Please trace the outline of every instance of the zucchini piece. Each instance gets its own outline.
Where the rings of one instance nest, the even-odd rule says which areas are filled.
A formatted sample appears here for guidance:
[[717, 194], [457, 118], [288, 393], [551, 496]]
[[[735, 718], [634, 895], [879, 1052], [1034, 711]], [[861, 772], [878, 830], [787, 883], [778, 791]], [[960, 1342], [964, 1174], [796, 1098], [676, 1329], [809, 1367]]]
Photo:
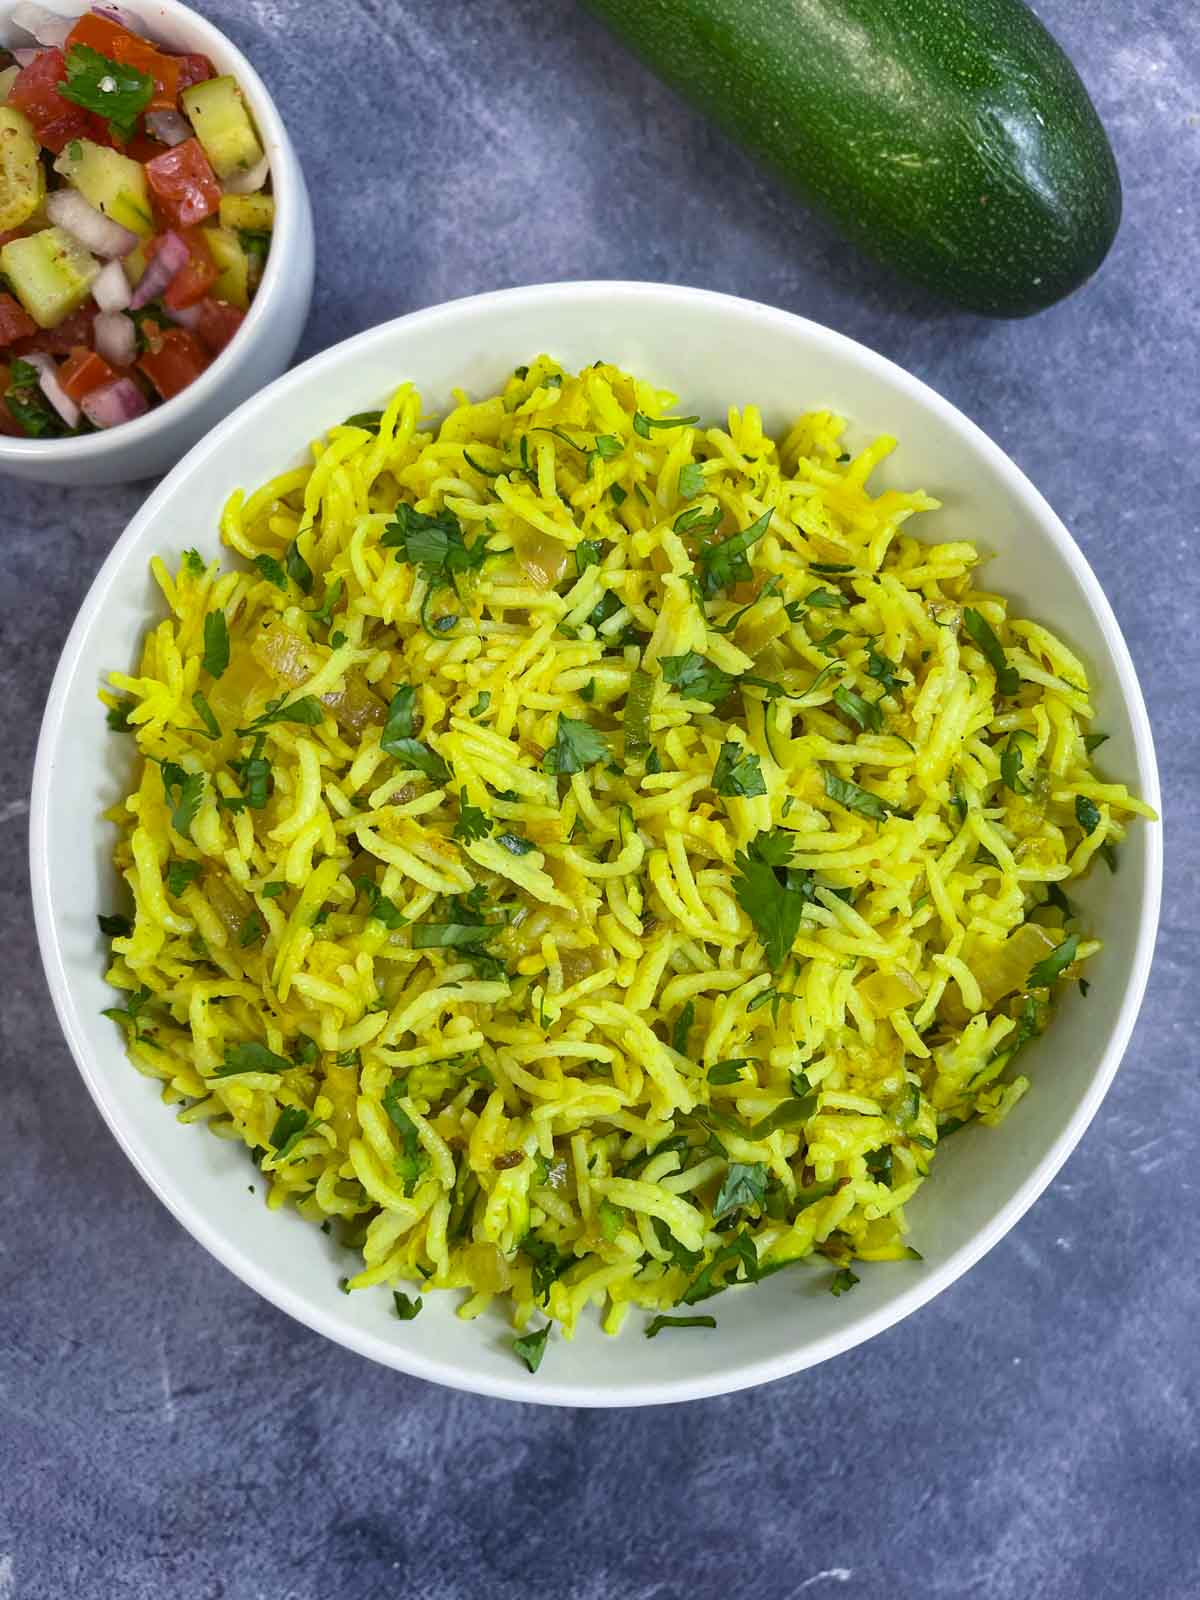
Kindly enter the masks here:
[[58, 325], [87, 299], [92, 282], [100, 270], [100, 263], [70, 235], [59, 227], [49, 227], [33, 235], [12, 240], [0, 250], [0, 272], [8, 281], [22, 306], [41, 328], [49, 329]]
[[39, 158], [39, 147], [30, 122], [19, 110], [0, 105], [0, 232], [17, 228], [27, 222], [41, 206], [45, 191], [44, 174]]
[[226, 75], [193, 85], [184, 91], [181, 98], [184, 109], [217, 177], [223, 180], [255, 166], [262, 158], [263, 150], [245, 105], [240, 88], [234, 76]]
[[92, 205], [117, 223], [145, 239], [154, 233], [154, 221], [144, 170], [140, 164], [114, 149], [100, 146], [89, 140], [82, 139], [69, 142], [55, 163], [55, 171], [63, 177]]
[[273, 196], [259, 193], [248, 195], [223, 195], [220, 204], [220, 222], [223, 227], [234, 231], [273, 232], [275, 205]]
[[223, 227], [209, 226], [202, 229], [204, 237], [219, 273], [210, 291], [211, 295], [245, 311], [249, 306], [248, 284], [248, 260], [236, 234]]
[[1022, 0], [733, 0], [584, 0], [655, 70], [871, 254], [919, 284], [977, 311], [1010, 317], [1035, 313], [1074, 290], [1100, 266], [1120, 225], [1121, 187], [1112, 148], [1086, 90], [1065, 54]]

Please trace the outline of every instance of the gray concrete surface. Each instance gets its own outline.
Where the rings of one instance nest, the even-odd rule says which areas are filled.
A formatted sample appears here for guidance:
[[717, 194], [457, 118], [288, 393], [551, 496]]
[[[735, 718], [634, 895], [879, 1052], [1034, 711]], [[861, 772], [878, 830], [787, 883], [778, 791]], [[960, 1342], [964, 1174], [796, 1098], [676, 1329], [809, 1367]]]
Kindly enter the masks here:
[[40, 712], [59, 648], [92, 574], [145, 492], [0, 488], [1, 919], [7, 969], [0, 1123], [0, 1600], [335, 1600], [575, 1597], [579, 1600], [854, 1600], [873, 1596], [1194, 1600], [1200, 1593], [1200, 1273], [1197, 1266], [1198, 807], [1197, 620], [1200, 16], [1191, 0], [1042, 0], [1040, 12], [1078, 62], [1114, 138], [1127, 188], [1125, 226], [1103, 274], [1068, 302], [1029, 322], [991, 323], [945, 309], [860, 261], [563, 0], [208, 0], [203, 7], [253, 58], [287, 114], [312, 185], [319, 231], [319, 286], [304, 353], [403, 311], [490, 287], [568, 277], [658, 278], [734, 291], [802, 312], [871, 344], [933, 383], [1002, 443], [1050, 498], [1090, 555], [1130, 641], [1156, 726], [1169, 809], [1167, 894], [1157, 961], [1141, 1022], [1114, 1090], [1060, 1179], [1000, 1247], [936, 1303], [885, 1336], [827, 1366], [756, 1392], [678, 1409], [614, 1414], [556, 1413], [451, 1394], [375, 1368], [289, 1322], [206, 1257], [149, 1194], [103, 1128], [72, 1067], [40, 977], [28, 903], [25, 839], [29, 774]]

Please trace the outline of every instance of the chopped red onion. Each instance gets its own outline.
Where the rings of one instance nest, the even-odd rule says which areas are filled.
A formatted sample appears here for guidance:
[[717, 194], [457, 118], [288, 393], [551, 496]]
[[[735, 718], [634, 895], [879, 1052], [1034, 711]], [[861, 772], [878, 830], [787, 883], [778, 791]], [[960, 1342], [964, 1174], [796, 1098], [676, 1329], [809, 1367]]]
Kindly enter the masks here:
[[191, 124], [181, 113], [172, 109], [165, 109], [149, 112], [146, 116], [145, 121], [147, 130], [150, 135], [168, 146], [174, 147], [186, 141], [194, 136]]
[[119, 261], [114, 260], [107, 263], [93, 282], [91, 288], [92, 295], [101, 312], [109, 313], [123, 311], [129, 306], [132, 296], [132, 291], [123, 267]]
[[91, 391], [82, 401], [83, 412], [96, 428], [107, 429], [140, 417], [149, 409], [148, 403], [138, 386], [130, 378], [121, 378], [111, 383]]
[[65, 188], [53, 191], [46, 197], [45, 208], [51, 222], [64, 229], [89, 251], [104, 258], [127, 256], [140, 242], [136, 234], [111, 220], [91, 205], [74, 189]]
[[270, 174], [269, 158], [265, 153], [260, 161], [246, 171], [227, 178], [223, 185], [225, 192], [233, 194], [244, 194], [255, 193], [262, 189]]
[[148, 265], [131, 298], [131, 309], [139, 309], [160, 295], [170, 284], [178, 273], [187, 263], [190, 257], [189, 247], [177, 233], [170, 231], [163, 235], [157, 252]]
[[80, 408], [65, 392], [58, 380], [58, 368], [52, 357], [44, 353], [36, 352], [25, 356], [24, 360], [38, 371], [41, 391], [68, 428], [76, 427], [80, 419]]
[[173, 322], [192, 332], [196, 329], [201, 319], [201, 312], [198, 305], [194, 305], [184, 308], [173, 308], [164, 304], [164, 313]]
[[97, 353], [113, 366], [131, 366], [137, 354], [136, 331], [133, 321], [120, 311], [102, 312], [94, 319], [93, 336]]
[[48, 47], [59, 47], [63, 45], [75, 25], [77, 18], [66, 18], [38, 4], [27, 3], [23, 2], [13, 6], [10, 15], [12, 22], [35, 38], [40, 45]]
[[34, 48], [20, 47], [22, 48], [12, 48], [10, 52], [18, 65], [23, 69], [33, 64], [44, 51]]

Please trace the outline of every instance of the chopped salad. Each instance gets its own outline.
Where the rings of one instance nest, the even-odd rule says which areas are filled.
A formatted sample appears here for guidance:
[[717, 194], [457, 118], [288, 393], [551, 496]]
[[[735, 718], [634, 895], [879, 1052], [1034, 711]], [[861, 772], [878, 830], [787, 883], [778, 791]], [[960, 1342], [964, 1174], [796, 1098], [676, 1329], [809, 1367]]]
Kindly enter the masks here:
[[141, 36], [118, 11], [100, 6], [74, 20], [22, 3], [10, 15], [35, 41], [28, 49], [0, 50], [0, 433], [18, 437], [56, 438], [131, 421], [187, 389], [236, 335], [261, 278], [275, 222], [268, 159], [238, 83], [198, 53], [175, 53]]

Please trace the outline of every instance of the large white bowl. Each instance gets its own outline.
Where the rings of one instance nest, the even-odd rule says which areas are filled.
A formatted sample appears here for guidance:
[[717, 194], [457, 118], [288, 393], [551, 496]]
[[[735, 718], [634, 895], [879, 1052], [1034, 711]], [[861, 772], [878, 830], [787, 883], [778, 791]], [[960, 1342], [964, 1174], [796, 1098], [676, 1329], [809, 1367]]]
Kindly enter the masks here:
[[50, 694], [38, 751], [32, 803], [32, 874], [38, 933], [53, 999], [85, 1083], [138, 1171], [195, 1237], [253, 1288], [313, 1328], [370, 1357], [422, 1377], [491, 1395], [573, 1405], [643, 1404], [708, 1396], [792, 1373], [870, 1338], [942, 1291], [1003, 1236], [1050, 1181], [1094, 1116], [1126, 1047], [1147, 979], [1160, 901], [1160, 829], [1137, 823], [1121, 853], [1119, 877], [1097, 871], [1076, 895], [1106, 948], [1090, 967], [1091, 997], [1067, 993], [1049, 1034], [1022, 1058], [1035, 1086], [1000, 1129], [967, 1128], [939, 1153], [933, 1178], [911, 1208], [912, 1236], [925, 1261], [869, 1267], [852, 1295], [834, 1299], [823, 1287], [827, 1275], [801, 1267], [712, 1302], [719, 1330], [646, 1341], [635, 1316], [620, 1339], [603, 1336], [590, 1316], [572, 1344], [555, 1337], [535, 1378], [515, 1361], [500, 1313], [469, 1324], [454, 1317], [455, 1296], [427, 1294], [422, 1317], [400, 1324], [385, 1290], [345, 1296], [337, 1285], [350, 1260], [316, 1229], [249, 1196], [245, 1151], [178, 1123], [124, 1058], [118, 1030], [99, 1013], [113, 999], [102, 978], [106, 954], [95, 917], [112, 903], [111, 830], [96, 819], [127, 787], [128, 742], [108, 732], [95, 693], [107, 669], [132, 665], [145, 624], [158, 613], [146, 566], [152, 553], [221, 555], [216, 518], [227, 495], [301, 461], [308, 441], [347, 414], [379, 405], [402, 378], [415, 380], [431, 413], [447, 406], [455, 385], [478, 395], [495, 389], [512, 368], [545, 350], [571, 368], [604, 358], [677, 390], [685, 410], [718, 419], [730, 404], [758, 403], [770, 428], [781, 429], [806, 407], [828, 406], [852, 419], [858, 442], [886, 429], [902, 442], [879, 481], [928, 487], [946, 509], [919, 522], [923, 536], [971, 537], [995, 553], [988, 581], [1064, 636], [1087, 662], [1097, 688], [1098, 725], [1110, 733], [1103, 766], [1160, 804], [1152, 736], [1132, 663], [1109, 606], [1084, 557], [1050, 507], [997, 446], [927, 386], [848, 338], [777, 310], [710, 293], [654, 285], [598, 283], [516, 289], [423, 311], [358, 336], [306, 363], [249, 401], [190, 454], [153, 494], [106, 560], [70, 634]]
[[[207, 20], [176, 0], [122, 0], [121, 11], [139, 33], [173, 50], [205, 53], [221, 73], [234, 74], [245, 94], [270, 160], [276, 211], [272, 242], [260, 285], [238, 334], [197, 380], [175, 398], [156, 407], [137, 420], [106, 430], [58, 440], [20, 439], [0, 435], [0, 474], [65, 485], [110, 484], [155, 476], [175, 464], [205, 433], [250, 395], [283, 372], [295, 353], [311, 304], [314, 276], [314, 235], [310, 202], [303, 173], [281, 116], [257, 72], [231, 41]], [[0, 45], [28, 46], [31, 39], [10, 20], [15, 0], [0, 0]], [[82, 0], [51, 0], [50, 8], [72, 18], [90, 9]]]

